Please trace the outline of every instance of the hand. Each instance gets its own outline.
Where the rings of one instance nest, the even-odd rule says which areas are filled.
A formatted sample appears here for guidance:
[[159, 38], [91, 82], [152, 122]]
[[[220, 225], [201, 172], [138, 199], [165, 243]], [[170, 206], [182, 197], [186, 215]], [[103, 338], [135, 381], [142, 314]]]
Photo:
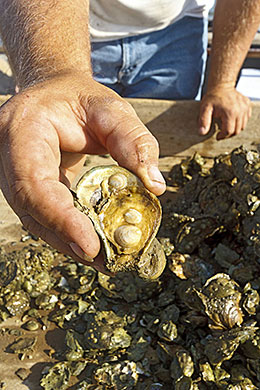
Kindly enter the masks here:
[[219, 118], [221, 121], [221, 127], [220, 131], [217, 135], [218, 140], [230, 137], [240, 133], [243, 129], [244, 130], [251, 115], [251, 104], [249, 99], [240, 93], [233, 87], [218, 87], [220, 88], [215, 88], [207, 92], [203, 97], [200, 106], [199, 128], [199, 132], [201, 135], [205, 135], [209, 132], [213, 118]]
[[111, 90], [97, 83], [91, 78], [82, 74], [74, 75], [67, 74], [40, 83], [22, 91], [8, 101], [0, 110], [0, 184], [7, 201], [19, 217], [24, 226], [34, 234], [40, 237], [56, 249], [98, 269], [103, 270], [101, 262], [88, 263], [99, 254], [100, 246], [99, 239], [88, 217], [74, 207], [72, 195], [69, 190], [70, 184], [83, 165], [85, 154], [98, 154], [109, 153], [122, 166], [136, 173], [144, 183], [146, 187], [158, 195], [165, 191], [165, 183], [158, 169], [159, 148], [156, 140], [138, 118], [131, 106]]

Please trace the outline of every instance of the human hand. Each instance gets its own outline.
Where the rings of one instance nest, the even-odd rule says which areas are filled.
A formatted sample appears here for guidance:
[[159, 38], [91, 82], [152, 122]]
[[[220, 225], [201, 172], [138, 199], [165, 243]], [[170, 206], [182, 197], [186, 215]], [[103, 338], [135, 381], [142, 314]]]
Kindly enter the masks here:
[[109, 153], [122, 166], [127, 168], [138, 175], [148, 189], [158, 195], [165, 191], [165, 183], [157, 167], [159, 152], [158, 143], [138, 118], [131, 106], [111, 90], [97, 83], [91, 78], [82, 74], [74, 75], [67, 74], [47, 80], [24, 90], [9, 100], [0, 110], [0, 186], [8, 202], [28, 230], [62, 252], [71, 256], [77, 260], [104, 271], [101, 260], [90, 263], [98, 254], [100, 249], [99, 239], [88, 217], [76, 209], [73, 204], [73, 198], [69, 190], [72, 181], [84, 163], [84, 154], [98, 154]]
[[199, 135], [205, 135], [209, 132], [213, 118], [219, 118], [221, 121], [221, 127], [220, 131], [217, 135], [218, 140], [230, 137], [240, 133], [243, 129], [244, 130], [251, 115], [251, 104], [249, 99], [240, 93], [233, 87], [220, 87], [209, 90], [203, 97], [200, 104], [199, 127]]

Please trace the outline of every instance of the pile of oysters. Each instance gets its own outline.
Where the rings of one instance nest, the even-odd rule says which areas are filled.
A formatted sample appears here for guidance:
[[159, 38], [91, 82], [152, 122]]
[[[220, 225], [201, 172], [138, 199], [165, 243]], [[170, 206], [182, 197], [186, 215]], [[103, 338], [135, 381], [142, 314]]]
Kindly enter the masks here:
[[[209, 162], [197, 154], [172, 168], [168, 184], [176, 189], [176, 197], [163, 205], [162, 224], [157, 233], [160, 221], [160, 206], [150, 193], [143, 192], [142, 184], [125, 170], [101, 167], [102, 181], [96, 171], [91, 171], [79, 182], [75, 192], [75, 204], [91, 218], [102, 240], [106, 266], [115, 276], [104, 275], [67, 257], [63, 257], [44, 244], [34, 240], [21, 250], [8, 253], [1, 249], [0, 264], [3, 276], [0, 280], [0, 316], [3, 325], [8, 317], [18, 316], [26, 323], [33, 321], [48, 333], [54, 324], [64, 332], [63, 347], [53, 351], [51, 364], [48, 358], [39, 383], [44, 390], [160, 390], [202, 390], [206, 389], [251, 390], [260, 388], [260, 309], [259, 302], [260, 270], [260, 156], [257, 152], [240, 147]], [[28, 328], [8, 350], [27, 361], [25, 345], [30, 345], [30, 355], [37, 351], [37, 340], [32, 341], [34, 331]], [[121, 242], [121, 232], [130, 226], [130, 237]], [[149, 229], [142, 226], [144, 218], [148, 218]], [[29, 272], [22, 272], [25, 264]], [[20, 302], [18, 311], [15, 301]], [[149, 217], [144, 217], [147, 208]]]

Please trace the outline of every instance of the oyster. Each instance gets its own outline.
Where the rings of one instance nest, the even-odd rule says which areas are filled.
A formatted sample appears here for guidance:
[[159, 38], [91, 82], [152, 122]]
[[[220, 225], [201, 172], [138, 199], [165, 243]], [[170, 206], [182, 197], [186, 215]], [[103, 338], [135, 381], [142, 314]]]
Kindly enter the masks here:
[[111, 350], [115, 350], [121, 348], [126, 348], [130, 346], [131, 342], [131, 337], [124, 328], [125, 322], [122, 318], [117, 315], [112, 311], [101, 311], [95, 314], [91, 313], [87, 313], [85, 317], [84, 317], [87, 323], [87, 329], [84, 335], [85, 343], [91, 348], [101, 350], [107, 349]]
[[0, 251], [0, 288], [5, 287], [16, 277], [17, 273], [17, 264], [13, 261], [8, 259], [5, 252], [3, 248], [1, 248]]
[[40, 382], [41, 386], [46, 390], [65, 390], [68, 388], [68, 384], [70, 377], [70, 373], [67, 362], [59, 362], [49, 368], [48, 373], [44, 374]]
[[253, 326], [243, 326], [224, 331], [219, 334], [217, 334], [213, 337], [211, 335], [207, 337], [207, 342], [205, 346], [205, 353], [209, 360], [212, 365], [216, 365], [220, 366], [223, 362], [223, 361], [231, 359], [234, 353], [240, 345], [244, 343], [248, 340], [253, 338], [257, 328]]
[[10, 345], [9, 346], [8, 348], [9, 352], [17, 354], [25, 354], [25, 353], [33, 350], [37, 341], [37, 337], [24, 337], [17, 340]]
[[231, 328], [236, 325], [240, 326], [243, 321], [243, 314], [239, 304], [241, 299], [241, 295], [238, 284], [234, 281], [226, 274], [219, 273], [208, 279], [203, 288], [202, 291], [196, 291], [202, 301], [207, 315], [212, 322], [209, 323], [209, 327], [217, 329], [224, 329]]
[[161, 207], [159, 201], [155, 195], [148, 191], [136, 176], [122, 167], [110, 165], [93, 168], [80, 179], [76, 187], [76, 205], [89, 216], [93, 223], [96, 230], [103, 242], [105, 253], [105, 264], [108, 270], [114, 273], [121, 271], [137, 271], [138, 275], [146, 279], [155, 279], [159, 277], [163, 271], [166, 263], [165, 255], [161, 245], [155, 237], [159, 227], [161, 219]]
[[108, 364], [110, 363], [105, 363], [100, 367], [96, 369], [93, 375], [97, 383], [111, 389], [120, 390], [129, 389], [129, 390], [134, 388], [137, 382], [138, 378], [138, 374], [136, 364], [135, 362], [127, 361], [124, 361], [115, 363]]

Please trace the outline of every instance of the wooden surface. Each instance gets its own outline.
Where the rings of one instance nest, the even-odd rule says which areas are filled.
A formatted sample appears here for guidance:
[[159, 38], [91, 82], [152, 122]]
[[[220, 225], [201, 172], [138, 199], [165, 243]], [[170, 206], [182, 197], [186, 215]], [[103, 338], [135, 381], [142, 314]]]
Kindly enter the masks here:
[[221, 153], [230, 151], [234, 148], [242, 144], [246, 147], [250, 147], [254, 145], [260, 144], [259, 136], [260, 102], [253, 103], [252, 115], [250, 119], [247, 127], [240, 135], [219, 141], [216, 140], [216, 133], [212, 130], [210, 134], [204, 137], [197, 135], [198, 128], [197, 121], [199, 113], [199, 102], [191, 101], [166, 101], [141, 99], [129, 99], [139, 116], [151, 131], [157, 138], [160, 144], [160, 153], [161, 157], [170, 156], [184, 156], [191, 155], [196, 151], [207, 157], [212, 157]]
[[[216, 140], [216, 133], [213, 129], [208, 136], [199, 136], [197, 132], [198, 128], [199, 102], [193, 101], [174, 101], [143, 99], [128, 99], [135, 109], [140, 118], [159, 141], [160, 147], [160, 157], [186, 156], [192, 154], [196, 151], [205, 156], [211, 157], [221, 153], [231, 151], [233, 148], [242, 144], [246, 147], [260, 144], [260, 131], [259, 127], [260, 111], [260, 102], [255, 102], [251, 105], [253, 106], [252, 115], [245, 130], [240, 135], [219, 141]], [[7, 100], [8, 96], [0, 96], [0, 104]]]

